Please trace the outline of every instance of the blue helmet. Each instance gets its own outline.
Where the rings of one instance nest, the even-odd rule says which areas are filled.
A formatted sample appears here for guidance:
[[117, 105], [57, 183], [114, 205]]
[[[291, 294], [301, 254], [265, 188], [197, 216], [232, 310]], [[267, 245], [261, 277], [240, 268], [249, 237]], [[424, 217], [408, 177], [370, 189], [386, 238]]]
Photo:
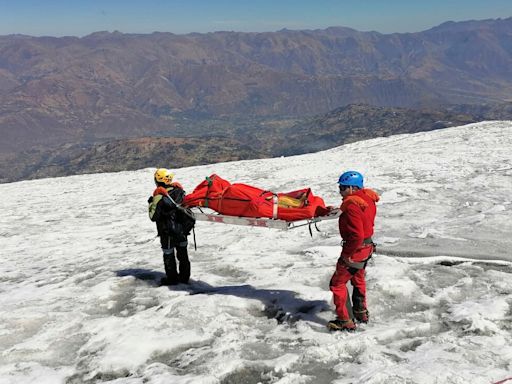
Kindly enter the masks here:
[[340, 175], [338, 182], [339, 185], [350, 186], [355, 186], [361, 189], [363, 188], [364, 182], [362, 174], [356, 171], [347, 171], [343, 173]]

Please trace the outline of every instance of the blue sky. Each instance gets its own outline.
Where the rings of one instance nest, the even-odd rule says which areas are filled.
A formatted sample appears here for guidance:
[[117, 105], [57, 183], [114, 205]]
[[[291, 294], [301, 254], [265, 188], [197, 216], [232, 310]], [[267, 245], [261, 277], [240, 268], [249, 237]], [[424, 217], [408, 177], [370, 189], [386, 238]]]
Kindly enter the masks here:
[[118, 0], [0, 0], [0, 35], [19, 33], [37, 36], [45, 35], [56, 36], [70, 35], [79, 36], [102, 30], [112, 31], [116, 30], [126, 33], [150, 33], [154, 31], [171, 32], [179, 34], [193, 32], [206, 32], [222, 30], [253, 32], [274, 31], [284, 28], [293, 29], [314, 29], [332, 26], [344, 26], [363, 31], [374, 30], [384, 33], [399, 32], [414, 32], [427, 29], [449, 20], [457, 21], [473, 19], [504, 18], [512, 16], [512, 0], [303, 0], [146, 0], [142, 1]]

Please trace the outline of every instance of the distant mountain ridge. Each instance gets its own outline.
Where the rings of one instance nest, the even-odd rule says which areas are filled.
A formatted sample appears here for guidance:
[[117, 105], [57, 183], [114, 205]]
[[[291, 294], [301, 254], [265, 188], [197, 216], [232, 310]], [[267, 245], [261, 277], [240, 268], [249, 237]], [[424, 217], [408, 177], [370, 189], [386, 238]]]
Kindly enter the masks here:
[[451, 104], [507, 101], [512, 92], [512, 18], [504, 19], [446, 23], [421, 33], [384, 34], [334, 27], [323, 30], [294, 31], [286, 30], [269, 33], [220, 32], [201, 34], [176, 35], [169, 33], [155, 33], [146, 35], [99, 32], [83, 37], [34, 37], [18, 35], [0, 36], [0, 152], [19, 151], [37, 144], [49, 146], [69, 142], [92, 142], [103, 139], [114, 139], [165, 134], [172, 137], [178, 133], [181, 119], [232, 116], [288, 116], [297, 117], [325, 113], [341, 106], [357, 103], [399, 107], [424, 107]]
[[[228, 130], [226, 135], [219, 135], [215, 127], [209, 127], [211, 135], [202, 137], [175, 138], [171, 137], [148, 137], [132, 139], [119, 139], [97, 144], [80, 145], [76, 144], [63, 146], [49, 150], [31, 150], [16, 154], [0, 155], [0, 182], [8, 182], [20, 180], [87, 173], [110, 172], [164, 166], [179, 168], [189, 166], [239, 160], [293, 155], [324, 150], [348, 143], [377, 137], [434, 130], [486, 120], [505, 119], [512, 120], [512, 103], [499, 106], [487, 107], [481, 106], [473, 110], [473, 106], [459, 106], [454, 110], [416, 110], [401, 108], [379, 107], [358, 104], [345, 106], [324, 114], [299, 120], [277, 121], [273, 124], [264, 121], [258, 129]], [[220, 121], [218, 125], [223, 126], [226, 122]]]

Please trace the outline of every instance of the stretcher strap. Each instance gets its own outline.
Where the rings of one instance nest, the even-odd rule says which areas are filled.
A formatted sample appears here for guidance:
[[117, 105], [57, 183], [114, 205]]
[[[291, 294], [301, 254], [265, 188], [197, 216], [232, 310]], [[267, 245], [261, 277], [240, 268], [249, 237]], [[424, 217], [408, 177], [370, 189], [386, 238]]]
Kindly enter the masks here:
[[212, 179], [210, 177], [206, 177], [207, 183], [208, 181], [206, 193], [204, 199], [204, 205], [207, 209], [208, 207], [208, 197], [210, 188], [213, 183]]

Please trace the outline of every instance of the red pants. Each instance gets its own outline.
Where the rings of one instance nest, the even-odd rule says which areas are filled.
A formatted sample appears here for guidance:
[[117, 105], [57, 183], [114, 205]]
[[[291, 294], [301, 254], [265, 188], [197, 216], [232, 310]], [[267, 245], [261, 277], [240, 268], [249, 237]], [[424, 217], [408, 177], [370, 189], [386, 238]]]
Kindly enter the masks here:
[[331, 279], [330, 284], [330, 289], [333, 294], [334, 303], [336, 308], [337, 317], [342, 320], [349, 320], [350, 318], [348, 307], [350, 303], [348, 296], [347, 282], [350, 281], [353, 287], [352, 302], [353, 309], [357, 311], [361, 311], [366, 309], [366, 292], [365, 269], [360, 269], [350, 268], [338, 261], [336, 268], [336, 270]]

